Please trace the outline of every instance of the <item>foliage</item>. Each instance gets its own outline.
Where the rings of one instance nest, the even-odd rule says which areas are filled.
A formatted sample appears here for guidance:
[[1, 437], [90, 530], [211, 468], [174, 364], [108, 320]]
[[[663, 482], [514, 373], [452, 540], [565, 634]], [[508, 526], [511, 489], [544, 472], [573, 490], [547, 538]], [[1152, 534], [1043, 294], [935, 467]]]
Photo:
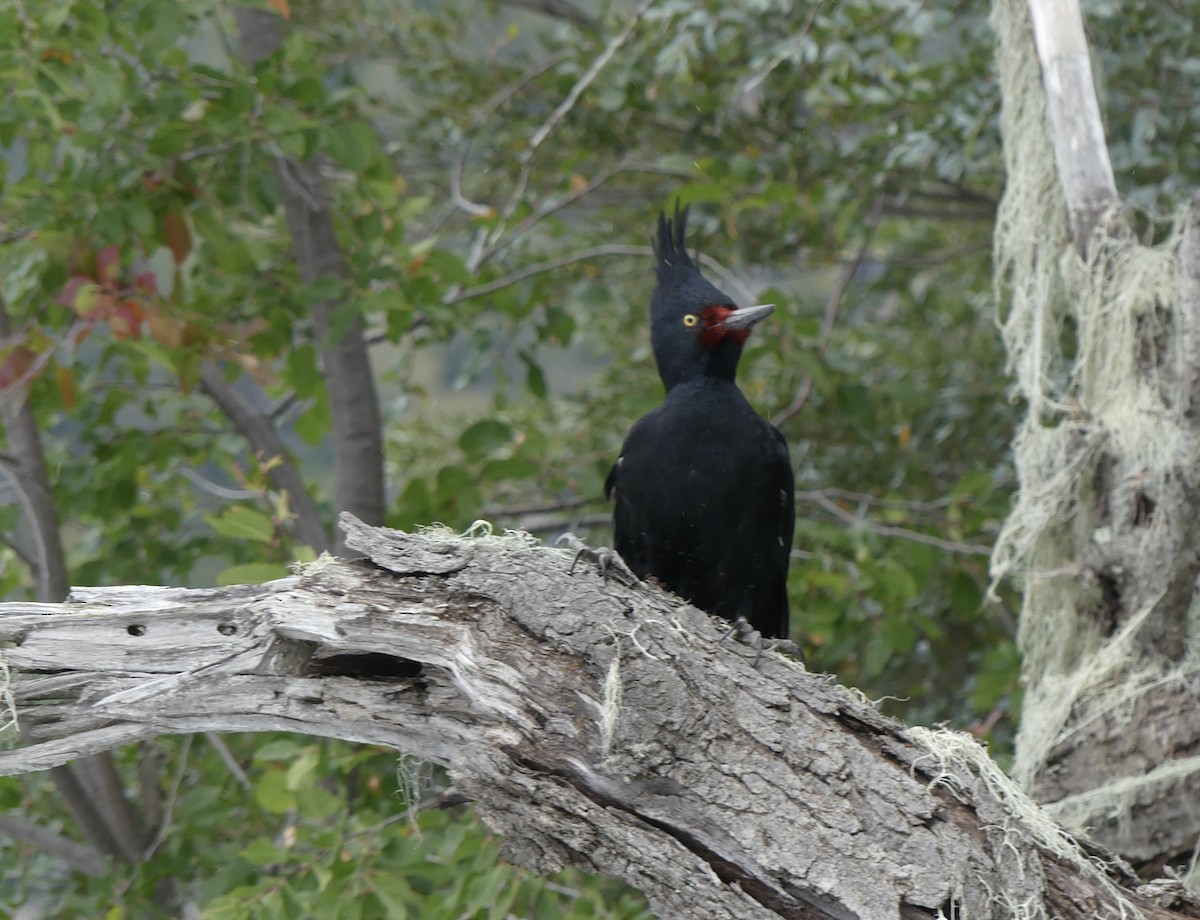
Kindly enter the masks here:
[[[236, 760], [249, 764], [246, 784], [236, 781], [208, 740], [163, 739], [142, 749], [139, 756], [159, 759], [175, 796], [160, 844], [149, 862], [76, 887], [49, 887], [50, 859], [27, 852], [16, 854], [4, 899], [9, 903], [36, 902], [47, 917], [104, 917], [112, 920], [141, 915], [165, 877], [174, 880], [183, 899], [199, 903], [205, 920], [310, 918], [497, 918], [649, 918], [639, 897], [613, 883], [597, 882], [570, 871], [539, 879], [502, 864], [493, 837], [472, 817], [402, 798], [409, 789], [398, 775], [394, 751], [277, 735], [223, 736]], [[52, 814], [49, 783], [33, 783], [22, 793], [15, 784], [0, 787], [4, 808]]]
[[[329, 413], [309, 308], [331, 297], [368, 320], [386, 412], [392, 525], [410, 527], [438, 520], [464, 528], [480, 517], [553, 535], [569, 527], [604, 542], [602, 481], [629, 425], [660, 396], [643, 325], [651, 271], [646, 242], [656, 212], [674, 196], [692, 204], [698, 245], [728, 267], [713, 279], [742, 299], [733, 275], [779, 306], [772, 328], [755, 331], [741, 374], [752, 403], [779, 422], [792, 447], [801, 498], [792, 591], [794, 631], [814, 669], [830, 670], [911, 720], [978, 725], [1004, 750], [1018, 703], [1012, 619], [1002, 605], [985, 604], [986, 554], [1013, 485], [1006, 446], [1014, 426], [990, 307], [989, 227], [1002, 176], [987, 26], [974, 6], [918, 0], [859, 0], [811, 6], [770, 1], [661, 0], [619, 45], [631, 7], [615, 3], [591, 29], [501, 7], [350, 0], [337, 4], [269, 2], [287, 28], [282, 50], [250, 70], [238, 61], [232, 9], [217, 0], [67, 1], [0, 6], [1, 298], [15, 331], [0, 347], [0, 399], [26, 391], [43, 433], [75, 584], [170, 582], [193, 584], [268, 578], [305, 553], [291, 532], [292, 503], [269, 484], [270, 458], [256, 456], [197, 387], [201, 365], [211, 360], [284, 431], [329, 521]], [[207, 744], [164, 741], [167, 764], [184, 778], [164, 845], [121, 891], [77, 885], [59, 891], [62, 916], [125, 916], [165, 877], [179, 874], [207, 916], [319, 916], [332, 905], [368, 916], [489, 916], [497, 903], [520, 916], [634, 916], [639, 908], [594, 881], [542, 882], [503, 869], [480, 827], [431, 810], [397, 823], [387, 755], [291, 740], [237, 739], [236, 758], [253, 763], [252, 790], [241, 790]], [[1138, 199], [1155, 208], [1184, 177], [1195, 112], [1177, 98], [1196, 58], [1193, 32], [1168, 5], [1127, 15], [1098, 4], [1105, 69], [1144, 92], [1107, 100], [1118, 164], [1136, 170]], [[281, 204], [281, 158], [320, 158], [349, 276], [301, 284]], [[8, 844], [7, 894], [62, 883], [51, 861]], [[46, 783], [0, 784], [4, 805], [61, 822]], [[0, 592], [20, 595], [31, 583], [16, 554], [0, 546]], [[1171, 83], [1140, 78], [1159, 42], [1170, 43]], [[0, 530], [20, 534], [14, 507], [0, 509]], [[584, 79], [590, 81], [568, 111], [558, 109]], [[588, 71], [616, 43], [605, 67]]]

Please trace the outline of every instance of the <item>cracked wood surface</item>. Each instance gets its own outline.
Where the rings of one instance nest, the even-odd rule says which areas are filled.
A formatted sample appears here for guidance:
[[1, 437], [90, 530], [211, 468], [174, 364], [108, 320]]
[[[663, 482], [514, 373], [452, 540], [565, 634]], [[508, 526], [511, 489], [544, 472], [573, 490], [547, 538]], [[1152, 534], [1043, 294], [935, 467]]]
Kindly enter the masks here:
[[1039, 816], [1018, 794], [997, 787], [998, 770], [946, 752], [975, 749], [962, 735], [909, 730], [866, 705], [860, 696], [774, 652], [762, 654], [722, 637], [725, 626], [652, 585], [624, 586], [581, 564], [571, 576], [572, 554], [511, 538], [461, 539], [374, 529], [344, 515], [347, 544], [367, 561], [325, 560], [300, 575], [263, 585], [201, 590], [144, 587], [78, 588], [67, 605], [0, 604], [0, 644], [17, 677], [12, 690], [30, 745], [0, 753], [0, 775], [37, 770], [141, 738], [172, 732], [287, 730], [389, 746], [444, 764], [482, 817], [504, 837], [507, 857], [540, 873], [568, 864], [625, 880], [643, 890], [660, 916], [683, 918], [910, 918], [1007, 916], [1003, 904], [1041, 905], [1046, 916], [1118, 917], [1126, 896], [1148, 917], [1200, 916], [1172, 889], [1152, 903], [1123, 891], [1088, 860], [1065, 851], [1056, 835], [1036, 830]]

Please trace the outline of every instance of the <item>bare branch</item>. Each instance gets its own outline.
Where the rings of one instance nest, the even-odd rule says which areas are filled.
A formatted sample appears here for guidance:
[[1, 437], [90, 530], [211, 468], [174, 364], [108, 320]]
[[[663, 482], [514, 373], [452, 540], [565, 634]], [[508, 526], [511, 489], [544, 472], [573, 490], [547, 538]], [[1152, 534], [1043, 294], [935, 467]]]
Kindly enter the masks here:
[[990, 556], [992, 551], [990, 546], [949, 541], [938, 537], [905, 528], [877, 523], [847, 511], [828, 498], [824, 492], [796, 492], [796, 499], [815, 504], [843, 522], [882, 536], [904, 539], [930, 546], [945, 551], [963, 555]]
[[[652, 247], [624, 244], [605, 244], [585, 248], [558, 258], [530, 265], [490, 282], [448, 294], [443, 303], [447, 305], [471, 298], [485, 295], [510, 286], [532, 277], [589, 259], [614, 256], [653, 256]], [[734, 289], [741, 300], [746, 303], [754, 301], [751, 293], [723, 264], [701, 252], [699, 259], [702, 265], [717, 274], [725, 285]]]
[[652, 164], [625, 163], [603, 170], [578, 189], [545, 203], [519, 224], [481, 252], [477, 260], [476, 269], [488, 261], [500, 251], [524, 236], [548, 216], [574, 203], [591, 194], [610, 179], [623, 173], [641, 173], [676, 176], [683, 178], [692, 178], [696, 174], [692, 170], [664, 167]]
[[1076, 245], [1086, 252], [1087, 240], [1099, 216], [1117, 202], [1118, 195], [1104, 135], [1103, 124], [1094, 85], [1079, 0], [1028, 0], [1031, 20], [1042, 76], [1058, 171], [1067, 203]]
[[[864, 236], [853, 259], [847, 263], [836, 284], [827, 297], [825, 311], [816, 346], [818, 358], [824, 355], [845, 293], [867, 254], [871, 241], [881, 219], [883, 200], [877, 196], [872, 203], [865, 226]], [[791, 403], [772, 420], [779, 427], [802, 410], [810, 395], [814, 381], [812, 375], [808, 375], [802, 381]]]
[[570, 572], [573, 554], [510, 537], [413, 536], [370, 529], [344, 516], [348, 546], [372, 562], [325, 561], [304, 575], [262, 585], [197, 591], [138, 587], [79, 589], [70, 605], [0, 605], [0, 638], [24, 685], [21, 715], [36, 743], [0, 754], [0, 774], [38, 768], [89, 749], [165, 732], [284, 729], [396, 747], [443, 764], [486, 823], [505, 836], [506, 857], [539, 873], [567, 864], [625, 879], [643, 890], [660, 916], [732, 920], [791, 918], [894, 920], [954, 913], [989, 917], [998, 896], [1050, 916], [1179, 918], [1191, 907], [1185, 893], [1173, 913], [1123, 887], [1137, 880], [1077, 848], [1001, 773], [970, 737], [942, 730], [906, 729], [823, 677], [780, 655], [721, 641], [725, 626], [652, 585], [628, 587], [589, 571]]
[[646, 255], [652, 252], [649, 247], [623, 244], [609, 244], [585, 248], [561, 257], [525, 267], [495, 280], [450, 294], [442, 302], [447, 305], [491, 293], [516, 284], [525, 279], [589, 259], [614, 256]]
[[212, 732], [205, 732], [205, 738], [212, 747], [217, 751], [218, 755], [236, 781], [247, 791], [252, 790], [252, 783], [245, 771], [237, 761], [219, 734]]
[[94, 877], [101, 877], [108, 872], [108, 863], [94, 847], [84, 845], [37, 825], [18, 815], [0, 814], [0, 833], [27, 844], [42, 852], [63, 860], [72, 870]]
[[179, 762], [167, 799], [160, 823], [154, 838], [146, 848], [142, 856], [142, 860], [149, 860], [164, 842], [169, 831], [174, 809], [185, 773], [194, 735], [185, 736], [179, 756]]
[[502, 216], [506, 219], [512, 215], [524, 194], [532, 171], [532, 163], [537, 151], [558, 124], [574, 107], [583, 93], [631, 36], [654, 0], [642, 0], [632, 12], [624, 28], [612, 39], [601, 53], [576, 82], [566, 96], [531, 137], [527, 147], [520, 157], [522, 168], [508, 201], [502, 210]]
[[565, 0], [501, 0], [506, 5], [527, 9], [550, 17], [567, 21], [585, 27], [595, 27], [596, 21], [583, 13]]
[[221, 370], [211, 362], [205, 362], [201, 370], [200, 389], [216, 403], [230, 424], [249, 444], [266, 468], [268, 477], [274, 486], [287, 495], [289, 507], [296, 516], [296, 530], [300, 541], [312, 547], [319, 553], [330, 549], [331, 543], [315, 502], [309, 494], [305, 483], [278, 431], [268, 417], [257, 409], [223, 377]]
[[785, 46], [776, 54], [760, 69], [743, 80], [735, 95], [735, 100], [752, 92], [779, 66], [794, 55], [802, 40], [810, 30], [821, 5], [822, 0], [812, 0], [809, 11], [801, 27], [796, 33], [789, 35]]

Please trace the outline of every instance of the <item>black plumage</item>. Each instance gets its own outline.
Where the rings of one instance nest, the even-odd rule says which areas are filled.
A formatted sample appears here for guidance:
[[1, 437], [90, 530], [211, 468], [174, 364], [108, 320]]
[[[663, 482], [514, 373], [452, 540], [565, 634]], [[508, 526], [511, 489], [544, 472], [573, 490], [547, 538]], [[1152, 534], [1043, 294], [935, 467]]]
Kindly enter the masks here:
[[667, 588], [702, 609], [733, 621], [743, 618], [766, 637], [788, 637], [787, 572], [794, 528], [794, 485], [787, 445], [778, 429], [756, 414], [735, 383], [737, 366], [750, 328], [773, 310], [772, 306], [737, 308], [730, 297], [705, 280], [685, 249], [686, 210], [677, 208], [673, 220], [660, 213], [656, 244], [657, 282], [651, 301], [651, 339], [658, 370], [666, 391], [662, 405], [639, 420], [630, 431], [605, 484], [605, 496], [614, 496], [615, 549], [639, 578], [653, 577]]

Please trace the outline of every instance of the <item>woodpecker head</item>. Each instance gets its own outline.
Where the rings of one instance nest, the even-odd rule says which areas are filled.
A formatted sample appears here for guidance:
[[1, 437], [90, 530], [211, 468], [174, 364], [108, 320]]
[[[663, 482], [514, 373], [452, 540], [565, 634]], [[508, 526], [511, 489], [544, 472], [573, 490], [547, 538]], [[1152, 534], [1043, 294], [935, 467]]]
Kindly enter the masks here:
[[667, 390], [679, 383], [705, 375], [734, 380], [743, 345], [752, 327], [774, 311], [774, 305], [753, 306], [739, 309], [727, 295], [703, 278], [686, 251], [685, 238], [687, 210], [677, 204], [673, 219], [660, 212], [656, 239], [652, 240], [657, 258], [657, 283], [651, 299], [651, 342], [660, 375]]

